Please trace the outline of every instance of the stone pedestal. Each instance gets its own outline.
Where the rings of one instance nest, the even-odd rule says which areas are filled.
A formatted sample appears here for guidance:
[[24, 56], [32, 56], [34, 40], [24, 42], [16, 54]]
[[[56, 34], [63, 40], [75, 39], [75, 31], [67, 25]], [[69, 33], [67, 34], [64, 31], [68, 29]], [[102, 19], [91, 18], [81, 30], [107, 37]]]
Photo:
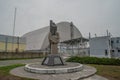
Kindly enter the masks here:
[[64, 65], [64, 63], [61, 57], [62, 56], [60, 56], [57, 54], [51, 54], [47, 56], [46, 56], [43, 61], [42, 64], [43, 65], [51, 66]]

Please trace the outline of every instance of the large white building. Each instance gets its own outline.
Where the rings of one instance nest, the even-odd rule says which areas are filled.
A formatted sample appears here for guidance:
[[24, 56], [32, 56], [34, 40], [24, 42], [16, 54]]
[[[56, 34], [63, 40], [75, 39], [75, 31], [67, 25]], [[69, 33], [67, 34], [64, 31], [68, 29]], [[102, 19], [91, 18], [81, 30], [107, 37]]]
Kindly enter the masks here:
[[[25, 34], [22, 37], [25, 37], [26, 38], [26, 50], [32, 50], [33, 51], [35, 50], [35, 51], [38, 50], [39, 51], [39, 50], [45, 50], [49, 48], [48, 34], [49, 34], [49, 28], [50, 28], [50, 26], [48, 26], [40, 29], [29, 32]], [[57, 25], [57, 30], [59, 32], [59, 35], [60, 35], [60, 42], [61, 44], [59, 44], [60, 46], [59, 46], [60, 48], [63, 49], [61, 48], [61, 44], [63, 44], [62, 46], [63, 46], [63, 48], [68, 48], [68, 44], [71, 44], [71, 41], [73, 43], [76, 44], [74, 47], [77, 45], [79, 46], [79, 44], [76, 44], [76, 43], [80, 43], [82, 39], [82, 42], [84, 42], [86, 39], [82, 37], [82, 35], [81, 32], [73, 25], [73, 27], [71, 27], [71, 23], [68, 22], [61, 22], [56, 24]], [[71, 35], [72, 35], [72, 38], [71, 38]], [[64, 47], [63, 45], [65, 45]], [[66, 45], [67, 44], [67, 46]], [[71, 40], [72, 39], [72, 40]], [[73, 47], [73, 46], [72, 47]]]
[[114, 58], [120, 58], [120, 37], [115, 37], [111, 38], [110, 36], [100, 36], [102, 37], [98, 37], [90, 38], [89, 42], [90, 46], [90, 56], [99, 57]]

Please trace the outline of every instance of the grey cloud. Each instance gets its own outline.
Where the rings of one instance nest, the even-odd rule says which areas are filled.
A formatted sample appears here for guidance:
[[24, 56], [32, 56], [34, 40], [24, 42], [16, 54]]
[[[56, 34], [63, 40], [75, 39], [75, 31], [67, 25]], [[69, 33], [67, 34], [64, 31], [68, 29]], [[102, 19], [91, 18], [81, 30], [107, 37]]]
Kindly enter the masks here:
[[119, 30], [120, 30], [120, 7], [120, 0], [0, 0], [0, 34], [6, 34], [10, 35], [12, 34], [13, 20], [14, 11], [14, 7], [17, 7], [16, 29], [16, 31], [15, 35], [20, 35], [20, 36], [26, 33], [27, 32], [49, 25], [49, 20], [52, 19], [56, 22], [65, 21], [73, 21], [73, 22], [80, 31], [82, 32], [83, 36], [88, 37], [88, 33], [91, 32], [92, 34], [105, 35], [106, 33], [106, 29], [108, 29], [113, 35], [114, 36], [120, 36]]

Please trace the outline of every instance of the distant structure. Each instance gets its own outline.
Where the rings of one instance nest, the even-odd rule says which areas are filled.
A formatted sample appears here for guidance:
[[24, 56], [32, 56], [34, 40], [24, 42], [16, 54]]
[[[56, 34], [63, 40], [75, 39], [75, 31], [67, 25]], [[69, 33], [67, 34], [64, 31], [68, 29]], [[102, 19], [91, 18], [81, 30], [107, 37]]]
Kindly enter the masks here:
[[[49, 26], [36, 30], [29, 32], [23, 35], [23, 37], [26, 37], [26, 41], [27, 47], [26, 45], [26, 50], [42, 50], [46, 49], [49, 45], [48, 35], [49, 33]], [[68, 22], [61, 22], [57, 24], [56, 24], [60, 37], [60, 42], [67, 41], [67, 40], [71, 40], [71, 30], [70, 23]], [[83, 37], [82, 36], [82, 35], [78, 29], [74, 26], [75, 27], [73, 27], [75, 31], [74, 32], [74, 39], [79, 38]]]
[[[17, 51], [21, 52], [25, 50], [26, 46], [26, 39], [22, 37], [17, 37], [13, 36], [15, 37], [6, 35], [0, 35], [0, 52], [16, 52]], [[14, 42], [13, 40], [14, 37]]]
[[[69, 22], [61, 22], [56, 24], [57, 28], [57, 30], [59, 33], [60, 38], [58, 46], [59, 52], [60, 53], [66, 53], [73, 54], [74, 52], [74, 55], [79, 54], [83, 52], [85, 52], [80, 48], [85, 48], [85, 42], [89, 40], [85, 38], [84, 38], [81, 33], [75, 26], [73, 23]], [[49, 30], [49, 27], [51, 26], [49, 26], [36, 30], [29, 32], [23, 35], [24, 36], [21, 36], [26, 38], [26, 50], [29, 51], [36, 51], [34, 52], [41, 51], [47, 51], [51, 50], [49, 48], [49, 41], [48, 37], [50, 28]], [[72, 23], [72, 28], [71, 26]], [[71, 37], [72, 35], [72, 39]]]
[[114, 37], [106, 36], [102, 36], [100, 37], [96, 37], [90, 38], [89, 42], [90, 48], [90, 56], [99, 57], [114, 58], [120, 58], [120, 37]]

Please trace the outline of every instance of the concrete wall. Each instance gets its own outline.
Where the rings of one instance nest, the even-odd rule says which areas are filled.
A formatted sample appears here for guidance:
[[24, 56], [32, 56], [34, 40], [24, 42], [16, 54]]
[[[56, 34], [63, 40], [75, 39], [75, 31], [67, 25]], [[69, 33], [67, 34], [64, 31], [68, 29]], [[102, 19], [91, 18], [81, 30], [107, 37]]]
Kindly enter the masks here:
[[0, 59], [6, 59], [19, 58], [33, 58], [42, 57], [48, 54], [46, 52], [46, 54], [41, 52], [37, 53], [31, 52], [21, 52], [17, 53], [13, 52], [15, 53], [11, 52], [0, 52]]
[[[15, 52], [17, 48], [19, 52], [21, 52], [25, 50], [26, 45], [24, 44], [19, 44], [19, 45], [15, 43], [14, 44], [12, 43], [7, 43], [7, 47], [5, 42], [0, 42], [0, 52], [13, 52], [11, 51]], [[13, 50], [12, 48], [13, 45]]]
[[0, 51], [5, 51], [5, 43], [4, 42], [0, 42]]
[[16, 37], [5, 35], [0, 35], [0, 52], [15, 52], [16, 50], [20, 52], [24, 51], [26, 46], [26, 39], [22, 37]]

